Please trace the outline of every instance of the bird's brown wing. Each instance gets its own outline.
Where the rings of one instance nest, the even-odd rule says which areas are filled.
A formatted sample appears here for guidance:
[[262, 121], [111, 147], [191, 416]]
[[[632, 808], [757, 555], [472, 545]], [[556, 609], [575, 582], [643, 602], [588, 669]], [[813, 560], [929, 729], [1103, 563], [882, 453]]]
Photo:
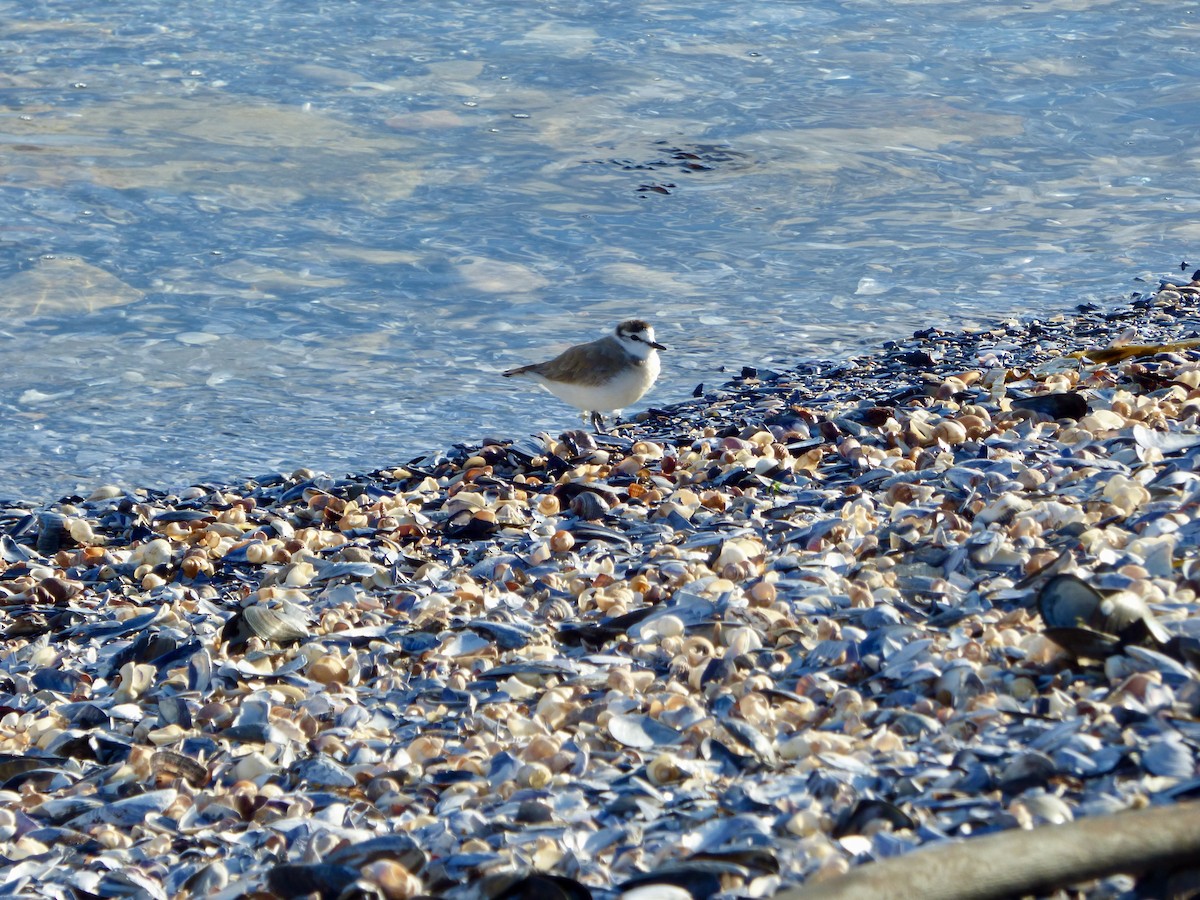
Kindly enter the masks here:
[[548, 361], [516, 368], [505, 372], [505, 376], [524, 374], [535, 374], [551, 380], [571, 382], [589, 386], [602, 384], [610, 380], [629, 364], [631, 358], [613, 337], [605, 337], [592, 342], [572, 347]]

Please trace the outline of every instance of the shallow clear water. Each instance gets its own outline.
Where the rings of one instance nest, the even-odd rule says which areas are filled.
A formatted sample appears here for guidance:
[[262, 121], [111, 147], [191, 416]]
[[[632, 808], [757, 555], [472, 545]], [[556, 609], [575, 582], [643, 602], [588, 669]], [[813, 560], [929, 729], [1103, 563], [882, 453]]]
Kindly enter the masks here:
[[646, 404], [666, 405], [725, 377], [721, 370], [840, 356], [929, 324], [961, 325], [1011, 314], [1049, 314], [1154, 286], [1200, 244], [1200, 14], [1195, 3], [1001, 2], [974, 5], [923, 0], [710, 3], [308, 2], [0, 2], [0, 293], [1, 495], [43, 499], [108, 482], [165, 486], [310, 466], [337, 473], [401, 462], [428, 448], [496, 433], [562, 430], [576, 414], [543, 391], [497, 378], [497, 372], [603, 333], [629, 314], [651, 318], [671, 350]]

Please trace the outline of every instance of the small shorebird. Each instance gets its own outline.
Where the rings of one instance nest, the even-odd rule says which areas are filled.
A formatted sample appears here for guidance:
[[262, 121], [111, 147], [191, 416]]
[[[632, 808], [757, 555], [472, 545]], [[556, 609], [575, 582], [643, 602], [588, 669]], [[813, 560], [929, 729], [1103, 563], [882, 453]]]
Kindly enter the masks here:
[[598, 434], [603, 430], [603, 412], [617, 412], [638, 400], [656, 380], [661, 368], [656, 350], [667, 349], [655, 340], [653, 326], [641, 319], [629, 319], [617, 325], [613, 334], [588, 343], [573, 346], [549, 361], [515, 368], [502, 373], [504, 377], [521, 376], [533, 379], [557, 397], [584, 412], [585, 419], [589, 416]]

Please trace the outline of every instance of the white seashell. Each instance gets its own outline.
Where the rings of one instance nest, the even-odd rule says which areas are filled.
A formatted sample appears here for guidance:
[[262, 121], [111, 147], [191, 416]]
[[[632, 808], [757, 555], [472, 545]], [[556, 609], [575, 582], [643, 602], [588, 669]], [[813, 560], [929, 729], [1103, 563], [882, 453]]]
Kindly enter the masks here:
[[661, 753], [647, 765], [647, 776], [653, 784], [660, 785], [681, 780], [686, 774], [679, 764], [678, 758], [669, 753]]
[[548, 766], [542, 763], [536, 762], [522, 765], [516, 775], [516, 781], [523, 786], [537, 790], [547, 787], [551, 782], [553, 775]]
[[622, 900], [694, 900], [692, 893], [682, 887], [664, 883], [655, 883], [637, 886], [622, 892], [617, 896]]
[[722, 549], [713, 567], [715, 571], [721, 571], [725, 566], [743, 564], [748, 562], [749, 558], [739, 542], [731, 540], [726, 542], [722, 545]]
[[1158, 537], [1144, 537], [1136, 539], [1128, 544], [1126, 549], [1131, 553], [1141, 557], [1143, 565], [1151, 577], [1170, 578], [1174, 576], [1174, 551], [1179, 539], [1177, 535], [1171, 534]]
[[1039, 503], [1030, 510], [1019, 514], [1016, 518], [1030, 517], [1045, 527], [1050, 528], [1061, 528], [1067, 525], [1078, 523], [1083, 523], [1087, 521], [1084, 511], [1075, 506], [1056, 500], [1050, 500]]
[[178, 791], [171, 789], [149, 791], [101, 805], [72, 819], [67, 823], [70, 827], [82, 829], [101, 822], [130, 827], [144, 824], [147, 816], [153, 813], [160, 813], [168, 809], [178, 796]]
[[89, 522], [85, 519], [75, 518], [67, 519], [66, 525], [68, 532], [73, 540], [82, 545], [93, 545], [97, 543], [97, 539]]
[[670, 637], [677, 637], [683, 635], [685, 631], [685, 626], [682, 620], [678, 616], [671, 614], [666, 614], [647, 621], [640, 630], [640, 637], [644, 640], [652, 640]]
[[1094, 433], [1109, 431], [1118, 431], [1126, 427], [1127, 423], [1124, 417], [1110, 410], [1101, 408], [1095, 410], [1088, 415], [1079, 420], [1079, 426]]
[[1004, 494], [989, 504], [977, 514], [975, 520], [977, 524], [984, 526], [1007, 520], [1017, 514], [1029, 510], [1032, 506], [1032, 502], [1017, 494]]
[[548, 689], [537, 702], [537, 714], [550, 728], [556, 730], [566, 721], [567, 717], [576, 707], [572, 690], [566, 687]]
[[729, 653], [735, 656], [743, 655], [752, 651], [762, 649], [763, 645], [762, 639], [757, 630], [747, 627], [737, 627], [723, 630], [721, 638]]
[[683, 738], [683, 734], [645, 715], [632, 715], [620, 714], [609, 717], [607, 728], [610, 735], [623, 745], [640, 749], [650, 749], [656, 746], [676, 744]]
[[1200, 434], [1192, 433], [1185, 434], [1169, 432], [1165, 433], [1147, 428], [1140, 424], [1134, 424], [1132, 431], [1139, 448], [1156, 450], [1163, 455], [1170, 455], [1200, 445]]
[[1013, 801], [1010, 810], [1018, 820], [1023, 828], [1030, 828], [1044, 824], [1061, 824], [1074, 820], [1074, 814], [1071, 808], [1061, 797], [1043, 792], [1027, 793]]
[[1151, 737], [1142, 753], [1142, 762], [1146, 769], [1154, 775], [1178, 778], [1192, 778], [1196, 772], [1196, 761], [1194, 752], [1176, 735]]
[[157, 670], [153, 665], [142, 663], [129, 662], [120, 669], [121, 682], [113, 696], [117, 703], [123, 703], [132, 701], [143, 695], [154, 683]]
[[172, 556], [172, 549], [170, 544], [166, 539], [158, 538], [141, 545], [135, 549], [131, 561], [138, 565], [145, 565], [153, 568], [168, 562]]
[[310, 583], [317, 572], [311, 563], [305, 561], [294, 564], [288, 567], [281, 581], [285, 586], [295, 588], [304, 587]]
[[233, 775], [238, 780], [254, 781], [265, 776], [274, 775], [280, 767], [273, 763], [264, 755], [260, 752], [254, 751], [242, 757], [233, 767]]
[[1115, 474], [1106, 484], [1102, 495], [1127, 516], [1150, 501], [1151, 496], [1149, 490], [1139, 482], [1135, 480], [1120, 474]]
[[956, 709], [963, 709], [968, 701], [983, 692], [984, 685], [974, 667], [968, 662], [948, 667], [937, 680], [935, 687], [935, 695], [939, 702]]

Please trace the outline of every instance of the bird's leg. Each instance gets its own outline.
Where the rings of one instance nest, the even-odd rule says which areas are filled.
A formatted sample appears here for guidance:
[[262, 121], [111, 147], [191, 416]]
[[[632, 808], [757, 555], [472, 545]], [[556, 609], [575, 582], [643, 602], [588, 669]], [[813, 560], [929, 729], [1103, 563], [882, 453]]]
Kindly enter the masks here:
[[603, 420], [603, 416], [598, 412], [593, 411], [591, 414], [591, 419], [595, 432], [598, 434], [604, 433]]

